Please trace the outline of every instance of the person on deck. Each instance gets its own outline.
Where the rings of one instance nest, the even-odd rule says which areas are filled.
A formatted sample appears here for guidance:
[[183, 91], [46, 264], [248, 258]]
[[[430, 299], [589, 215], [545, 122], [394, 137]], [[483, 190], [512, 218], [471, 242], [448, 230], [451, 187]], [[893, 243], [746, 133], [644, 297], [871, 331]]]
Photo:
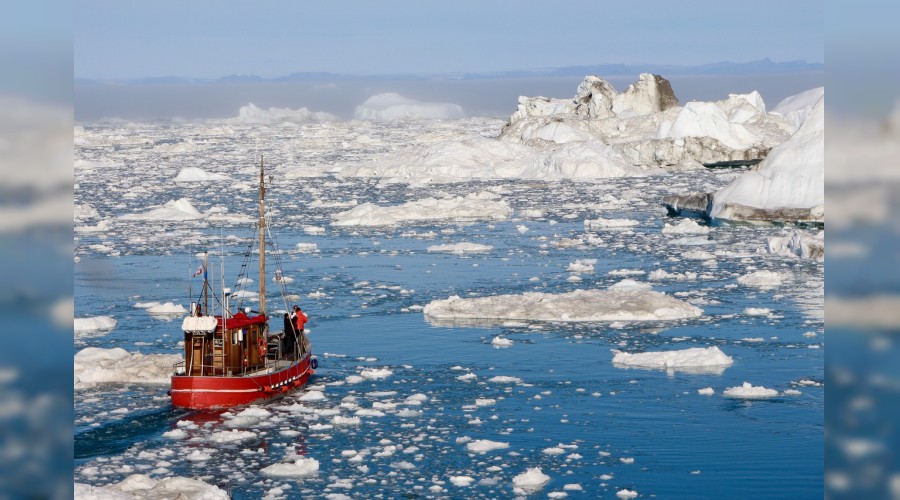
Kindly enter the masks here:
[[289, 356], [294, 354], [296, 343], [297, 334], [295, 330], [294, 322], [292, 321], [289, 313], [285, 312], [283, 317], [284, 325], [283, 349], [285, 354]]
[[305, 324], [308, 320], [308, 316], [301, 310], [299, 306], [295, 305], [294, 304], [292, 318], [297, 332], [301, 334], [305, 333], [304, 328]]

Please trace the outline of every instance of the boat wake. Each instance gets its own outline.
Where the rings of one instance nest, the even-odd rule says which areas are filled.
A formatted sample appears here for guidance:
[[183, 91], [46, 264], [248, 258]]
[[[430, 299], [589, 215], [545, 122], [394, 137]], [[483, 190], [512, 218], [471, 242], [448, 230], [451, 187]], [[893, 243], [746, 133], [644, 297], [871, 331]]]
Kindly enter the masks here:
[[199, 412], [172, 407], [165, 407], [113, 422], [75, 434], [74, 439], [74, 460], [83, 460], [101, 456], [122, 453], [138, 442], [143, 442], [161, 434], [162, 430], [174, 425], [180, 420], [187, 418], [190, 414]]

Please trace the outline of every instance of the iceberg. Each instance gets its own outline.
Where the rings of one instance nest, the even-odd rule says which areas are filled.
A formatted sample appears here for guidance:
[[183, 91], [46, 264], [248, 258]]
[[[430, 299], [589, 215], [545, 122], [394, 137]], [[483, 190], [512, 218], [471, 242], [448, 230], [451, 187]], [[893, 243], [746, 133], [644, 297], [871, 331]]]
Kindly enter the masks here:
[[504, 295], [470, 298], [455, 296], [431, 302], [422, 309], [427, 321], [443, 324], [498, 324], [509, 320], [530, 321], [586, 322], [627, 321], [662, 321], [694, 318], [702, 315], [702, 310], [692, 305], [651, 289], [650, 285], [626, 279], [604, 290], [591, 289], [559, 294], [532, 292], [516, 295]]
[[387, 121], [426, 119], [456, 119], [463, 118], [465, 114], [461, 106], [449, 103], [435, 103], [421, 102], [407, 98], [395, 93], [386, 93], [373, 96], [357, 107], [354, 114], [355, 118], [360, 120]]
[[657, 166], [672, 166], [680, 169], [695, 168], [701, 163], [759, 160], [765, 157], [769, 150], [789, 137], [795, 129], [781, 113], [766, 113], [766, 106], [758, 92], [730, 95], [728, 99], [715, 102], [690, 102], [681, 107], [668, 80], [658, 75], [645, 73], [623, 93], [619, 93], [606, 81], [595, 75], [586, 76], [573, 99], [549, 99], [545, 97], [520, 97], [518, 107], [498, 137], [507, 142], [541, 145], [546, 143], [565, 144], [594, 141], [607, 145], [630, 165]]
[[757, 168], [744, 174], [714, 194], [709, 211], [710, 218], [734, 220], [791, 221], [824, 222], [824, 93], [808, 113], [799, 129], [786, 141], [773, 148], [766, 158]]
[[311, 112], [306, 107], [295, 110], [287, 108], [277, 108], [273, 107], [266, 109], [261, 108], [249, 102], [248, 105], [240, 108], [238, 117], [229, 121], [241, 124], [274, 124], [287, 122], [294, 123], [314, 122], [333, 121], [337, 120], [337, 116], [324, 112]]

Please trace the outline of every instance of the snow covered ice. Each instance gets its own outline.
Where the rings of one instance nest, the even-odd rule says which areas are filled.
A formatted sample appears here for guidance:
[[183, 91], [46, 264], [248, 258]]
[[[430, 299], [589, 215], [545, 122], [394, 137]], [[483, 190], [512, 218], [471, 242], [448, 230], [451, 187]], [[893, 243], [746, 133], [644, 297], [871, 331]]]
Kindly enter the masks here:
[[530, 292], [519, 295], [504, 295], [488, 297], [466, 298], [455, 296], [442, 300], [434, 301], [425, 306], [423, 313], [426, 317], [436, 320], [494, 320], [498, 321], [517, 320], [586, 322], [597, 321], [661, 321], [693, 318], [702, 315], [701, 309], [657, 291], [653, 291], [649, 285], [631, 280], [624, 280], [604, 290], [578, 290], [563, 294], [549, 294], [537, 292]]

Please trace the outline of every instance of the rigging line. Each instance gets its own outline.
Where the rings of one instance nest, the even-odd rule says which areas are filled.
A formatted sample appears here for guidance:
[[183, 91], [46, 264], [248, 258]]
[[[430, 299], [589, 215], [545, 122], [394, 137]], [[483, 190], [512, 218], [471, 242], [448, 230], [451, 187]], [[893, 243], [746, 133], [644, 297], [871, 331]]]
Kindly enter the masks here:
[[[249, 244], [247, 252], [244, 255], [244, 261], [242, 265], [241, 271], [239, 275], [238, 279], [245, 277], [250, 277], [247, 273], [247, 267], [252, 259], [253, 247], [255, 246], [257, 239], [256, 233], [259, 231], [254, 230], [254, 236]], [[243, 307], [244, 299], [244, 294], [241, 294], [238, 305], [239, 309]], [[236, 286], [242, 286], [239, 282]]]
[[280, 273], [281, 278], [278, 282], [280, 289], [282, 301], [286, 311], [290, 309], [287, 303], [286, 282], [285, 284], [284, 275], [280, 249], [274, 234], [271, 230], [271, 224], [267, 224], [266, 228], [273, 245], [275, 257], [276, 270]]

